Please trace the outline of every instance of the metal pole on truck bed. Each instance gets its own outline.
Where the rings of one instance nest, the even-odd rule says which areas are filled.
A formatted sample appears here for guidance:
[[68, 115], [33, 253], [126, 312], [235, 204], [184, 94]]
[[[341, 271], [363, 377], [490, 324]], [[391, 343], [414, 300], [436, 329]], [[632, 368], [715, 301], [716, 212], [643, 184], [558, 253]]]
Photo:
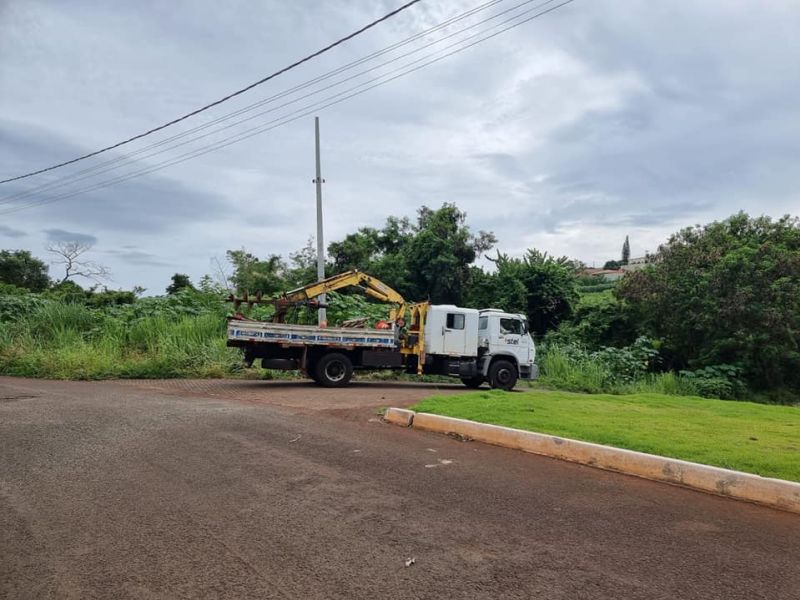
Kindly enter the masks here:
[[[323, 180], [321, 174], [320, 147], [320, 140], [319, 117], [315, 117], [315, 145], [316, 167], [316, 176], [314, 181], [316, 185], [317, 230], [317, 269], [318, 281], [325, 279], [324, 256], [323, 222], [322, 207], [322, 186]], [[318, 325], [321, 327], [327, 327], [326, 309], [321, 307], [318, 311]], [[324, 305], [326, 298], [325, 293], [318, 297], [319, 302]]]

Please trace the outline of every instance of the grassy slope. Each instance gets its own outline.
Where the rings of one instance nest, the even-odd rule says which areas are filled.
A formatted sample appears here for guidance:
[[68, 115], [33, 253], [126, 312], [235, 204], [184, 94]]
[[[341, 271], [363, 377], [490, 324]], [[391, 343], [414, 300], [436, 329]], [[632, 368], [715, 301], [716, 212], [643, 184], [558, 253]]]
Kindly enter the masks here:
[[537, 390], [519, 393], [484, 391], [455, 396], [433, 397], [422, 401], [414, 408], [419, 411], [502, 425], [635, 450], [800, 482], [800, 408], [652, 394], [635, 394], [622, 396], [582, 394], [558, 391]]

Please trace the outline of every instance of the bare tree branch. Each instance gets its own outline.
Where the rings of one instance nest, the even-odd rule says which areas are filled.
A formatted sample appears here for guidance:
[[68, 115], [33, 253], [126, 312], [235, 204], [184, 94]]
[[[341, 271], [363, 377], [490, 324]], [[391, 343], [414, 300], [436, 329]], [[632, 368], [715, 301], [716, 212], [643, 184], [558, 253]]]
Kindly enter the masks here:
[[93, 261], [82, 259], [83, 255], [92, 248], [92, 244], [76, 241], [61, 241], [46, 245], [46, 250], [56, 256], [50, 263], [64, 266], [64, 276], [58, 283], [63, 283], [76, 277], [82, 277], [99, 283], [111, 278], [110, 270], [105, 266]]

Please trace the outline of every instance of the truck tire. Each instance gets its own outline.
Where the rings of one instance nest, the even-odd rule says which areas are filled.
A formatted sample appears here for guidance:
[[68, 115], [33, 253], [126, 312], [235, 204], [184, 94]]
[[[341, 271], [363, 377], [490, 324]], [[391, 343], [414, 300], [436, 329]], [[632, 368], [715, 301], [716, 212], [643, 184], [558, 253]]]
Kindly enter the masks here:
[[325, 387], [342, 387], [347, 385], [350, 381], [353, 371], [353, 366], [351, 361], [345, 354], [337, 353], [329, 353], [324, 355], [318, 360], [314, 370], [315, 374], [314, 380], [319, 384]]
[[490, 366], [488, 377], [490, 384], [493, 389], [500, 389], [508, 391], [513, 389], [517, 381], [518, 376], [516, 367], [512, 362], [505, 360], [498, 360]]
[[462, 383], [469, 388], [477, 389], [485, 382], [485, 378], [482, 376], [478, 376], [470, 378], [461, 378]]

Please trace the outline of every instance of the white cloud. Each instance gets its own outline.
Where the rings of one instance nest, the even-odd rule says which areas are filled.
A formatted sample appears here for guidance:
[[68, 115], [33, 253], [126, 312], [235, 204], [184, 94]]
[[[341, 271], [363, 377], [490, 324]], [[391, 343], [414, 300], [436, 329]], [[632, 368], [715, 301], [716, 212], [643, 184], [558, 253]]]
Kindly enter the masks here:
[[[322, 112], [326, 239], [333, 240], [362, 225], [380, 225], [389, 214], [413, 215], [419, 205], [454, 201], [468, 212], [473, 229], [494, 229], [504, 250], [517, 254], [532, 246], [598, 263], [617, 256], [624, 236], [630, 234], [635, 254], [654, 249], [669, 233], [683, 226], [726, 216], [740, 209], [777, 215], [797, 210], [800, 174], [794, 163], [800, 149], [800, 122], [794, 101], [800, 94], [800, 49], [794, 41], [800, 9], [793, 1], [753, 4], [742, 0], [676, 4], [667, 0], [616, 2], [581, 0], [477, 47]], [[397, 3], [229, 2], [66, 3], [54, 1], [6, 3], [0, 25], [0, 175], [10, 175], [71, 157], [146, 129], [251, 82], [394, 7]], [[261, 255], [297, 250], [314, 231], [313, 120], [308, 118], [127, 184], [2, 217], [1, 234], [41, 255], [45, 239], [42, 229], [60, 229], [95, 236], [120, 285], [140, 284], [160, 292], [173, 272], [187, 272], [195, 278], [210, 270], [209, 258], [241, 246]], [[431, 26], [469, 7], [444, 0], [424, 3], [312, 63], [208, 113], [208, 120], [239, 108]], [[11, 188], [0, 186], [0, 202], [8, 190], [25, 190], [44, 178]], [[174, 134], [206, 120], [205, 116], [174, 128]]]

